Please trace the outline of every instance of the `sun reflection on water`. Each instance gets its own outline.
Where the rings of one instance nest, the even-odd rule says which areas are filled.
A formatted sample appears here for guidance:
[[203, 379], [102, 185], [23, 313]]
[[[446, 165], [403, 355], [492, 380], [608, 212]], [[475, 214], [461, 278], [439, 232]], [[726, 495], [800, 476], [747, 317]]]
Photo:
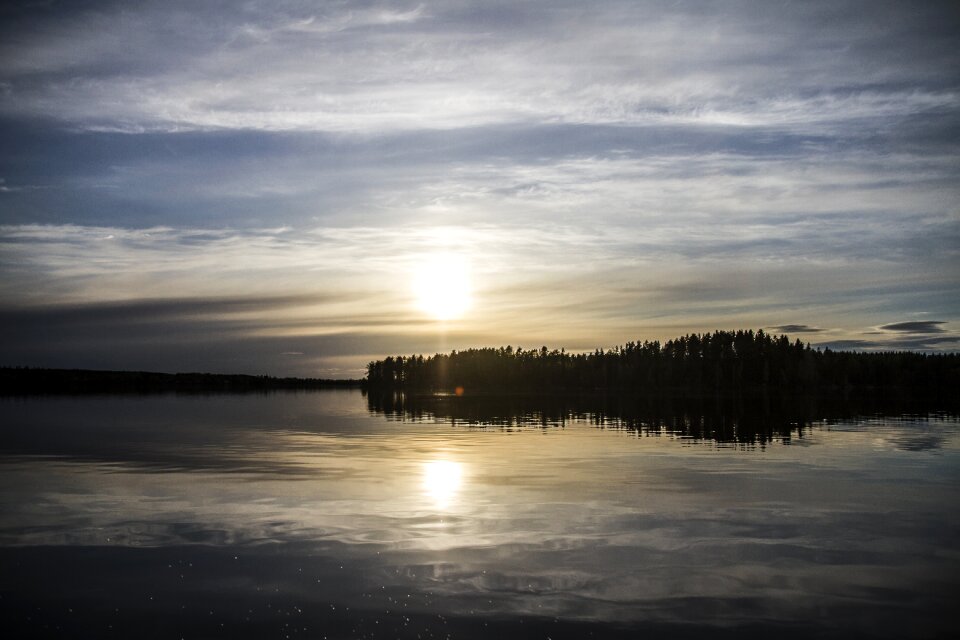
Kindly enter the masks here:
[[462, 485], [463, 473], [462, 464], [447, 460], [433, 460], [423, 464], [422, 485], [426, 494], [430, 497], [436, 507], [440, 509], [447, 508], [455, 498]]

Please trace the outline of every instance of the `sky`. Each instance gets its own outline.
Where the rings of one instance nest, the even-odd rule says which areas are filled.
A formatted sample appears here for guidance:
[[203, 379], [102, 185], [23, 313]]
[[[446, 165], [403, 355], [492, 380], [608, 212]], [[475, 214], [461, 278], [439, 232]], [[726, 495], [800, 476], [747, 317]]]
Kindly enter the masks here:
[[504, 345], [584, 351], [717, 329], [760, 328], [822, 347], [869, 350], [957, 351], [960, 343], [960, 8], [955, 2], [561, 2], [355, 2], [37, 1], [4, 4], [0, 21], [0, 365], [359, 377], [368, 361], [391, 355]]

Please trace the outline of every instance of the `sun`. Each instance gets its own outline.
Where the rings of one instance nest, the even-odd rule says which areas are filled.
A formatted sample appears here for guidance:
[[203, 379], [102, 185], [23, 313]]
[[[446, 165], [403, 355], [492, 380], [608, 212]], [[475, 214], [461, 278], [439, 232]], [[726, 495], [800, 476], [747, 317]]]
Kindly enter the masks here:
[[468, 263], [462, 256], [446, 253], [425, 256], [416, 269], [413, 279], [413, 290], [418, 308], [433, 319], [442, 321], [460, 318], [468, 311], [472, 303], [472, 295]]

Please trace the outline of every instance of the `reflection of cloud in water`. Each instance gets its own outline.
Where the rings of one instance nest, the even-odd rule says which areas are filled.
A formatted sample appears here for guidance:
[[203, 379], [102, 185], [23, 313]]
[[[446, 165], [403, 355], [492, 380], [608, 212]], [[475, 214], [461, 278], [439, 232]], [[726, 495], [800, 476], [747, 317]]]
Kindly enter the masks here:
[[906, 416], [890, 416], [862, 418], [855, 421], [827, 422], [828, 428], [833, 432], [832, 439], [849, 437], [855, 439], [869, 438], [875, 450], [895, 450], [907, 452], [920, 452], [937, 450], [950, 446], [957, 433], [955, 426], [951, 426], [948, 417], [935, 415], [925, 416], [910, 415]]
[[912, 451], [916, 452], [940, 449], [945, 442], [942, 436], [932, 433], [928, 433], [906, 434], [902, 433], [889, 437], [887, 441], [897, 449], [905, 451]]

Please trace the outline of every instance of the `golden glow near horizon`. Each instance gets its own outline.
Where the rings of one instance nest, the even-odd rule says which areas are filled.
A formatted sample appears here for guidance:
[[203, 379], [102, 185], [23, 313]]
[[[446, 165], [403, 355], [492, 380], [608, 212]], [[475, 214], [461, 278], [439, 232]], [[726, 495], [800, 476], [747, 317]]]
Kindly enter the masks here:
[[424, 463], [423, 468], [422, 485], [425, 492], [432, 500], [436, 508], [443, 509], [450, 505], [461, 487], [463, 474], [462, 464], [447, 460], [435, 460]]
[[415, 270], [413, 278], [413, 290], [418, 308], [433, 319], [443, 321], [461, 318], [472, 305], [472, 294], [468, 261], [460, 255], [446, 253], [438, 253], [424, 257]]

